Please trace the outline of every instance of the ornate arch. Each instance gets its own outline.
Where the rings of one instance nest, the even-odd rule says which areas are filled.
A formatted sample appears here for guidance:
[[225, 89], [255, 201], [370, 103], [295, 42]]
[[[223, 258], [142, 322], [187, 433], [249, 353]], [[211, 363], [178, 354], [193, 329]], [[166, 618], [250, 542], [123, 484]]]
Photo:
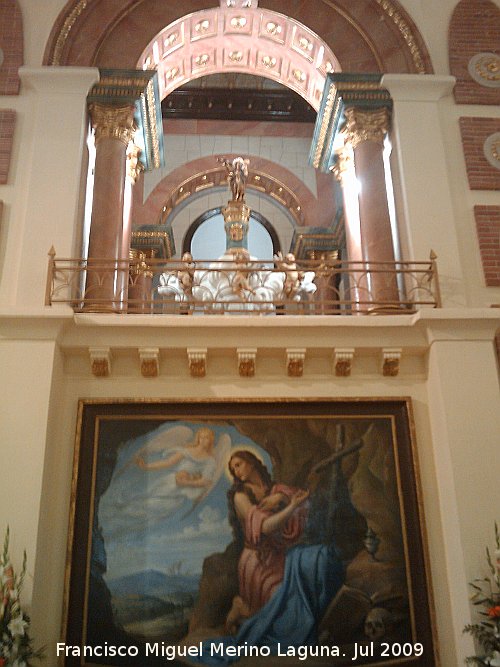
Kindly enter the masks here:
[[[432, 73], [432, 65], [424, 41], [411, 18], [396, 0], [373, 0], [356, 4], [349, 0], [310, 0], [306, 3], [295, 0], [261, 0], [261, 9], [282, 13], [304, 25], [320, 37], [334, 53], [344, 71], [369, 72]], [[213, 9], [216, 0], [186, 0], [182, 3], [159, 3], [154, 0], [69, 0], [55, 22], [45, 50], [44, 64], [90, 66], [117, 68], [134, 68], [146, 44], [166, 26], [191, 13]]]
[[[249, 156], [250, 164], [247, 191], [263, 194], [287, 211], [296, 226], [328, 226], [334, 217], [336, 208], [333, 194], [317, 198], [306, 185], [289, 170], [276, 163], [258, 156]], [[133, 220], [141, 220], [141, 224], [164, 224], [175, 215], [178, 207], [183, 206], [191, 199], [215, 188], [227, 188], [225, 167], [217, 163], [213, 155], [188, 162], [169, 173], [153, 190], [143, 203], [134, 202]], [[225, 156], [231, 159], [237, 155], [230, 154]]]
[[334, 54], [324, 41], [302, 24], [282, 14], [263, 9], [243, 9], [223, 6], [187, 15], [167, 26], [150, 41], [139, 58], [137, 67], [143, 69], [157, 69], [160, 94], [162, 99], [182, 84], [198, 77], [223, 71], [256, 74], [275, 80], [293, 90], [306, 99], [313, 108], [318, 109], [327, 73], [341, 70], [340, 66]]
[[[195, 233], [199, 228], [203, 224], [216, 215], [220, 215], [222, 211], [222, 207], [216, 207], [218, 208], [208, 210], [196, 218], [189, 227], [183, 239], [181, 255], [191, 250], [191, 244]], [[273, 247], [273, 256], [277, 254], [281, 249], [281, 247], [278, 235], [274, 227], [266, 217], [256, 211], [252, 211], [251, 216], [254, 220], [264, 227], [270, 236]]]

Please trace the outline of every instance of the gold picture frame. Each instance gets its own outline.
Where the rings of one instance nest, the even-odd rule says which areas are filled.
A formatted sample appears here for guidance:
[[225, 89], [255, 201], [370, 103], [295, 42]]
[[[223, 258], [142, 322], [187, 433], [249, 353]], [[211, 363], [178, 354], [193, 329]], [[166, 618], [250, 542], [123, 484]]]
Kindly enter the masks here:
[[[165, 664], [211, 664], [272, 665], [277, 659], [285, 665], [406, 665], [432, 667], [438, 665], [432, 599], [411, 404], [410, 398], [357, 399], [203, 400], [80, 400], [79, 407], [69, 531], [63, 635], [57, 651], [66, 666], [104, 665], [144, 667]], [[270, 482], [254, 484], [263, 465], [270, 474]], [[266, 592], [266, 578], [271, 576], [263, 563], [272, 563], [273, 588]], [[247, 477], [234, 469], [237, 464], [248, 467]]]

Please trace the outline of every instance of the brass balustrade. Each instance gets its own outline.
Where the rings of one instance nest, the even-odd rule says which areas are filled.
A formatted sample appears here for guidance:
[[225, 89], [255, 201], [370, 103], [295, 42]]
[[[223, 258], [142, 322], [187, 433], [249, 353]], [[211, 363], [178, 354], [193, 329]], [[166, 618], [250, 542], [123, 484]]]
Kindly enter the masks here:
[[[123, 313], [176, 314], [232, 314], [319, 315], [410, 314], [423, 307], [441, 308], [436, 257], [432, 252], [429, 261], [407, 262], [373, 262], [298, 260], [291, 265], [277, 258], [268, 261], [241, 259], [200, 260], [190, 261], [147, 258], [142, 252], [122, 260], [94, 260], [56, 258], [52, 248], [49, 255], [46, 296], [46, 305], [61, 303], [69, 304], [77, 312], [105, 312], [110, 303], [121, 302]], [[123, 271], [128, 277], [128, 285], [123, 294], [113, 293], [113, 286], [121, 283], [117, 278]], [[376, 281], [378, 293], [374, 294], [370, 286], [375, 273], [383, 278]], [[101, 297], [106, 284], [110, 286], [110, 299]]]

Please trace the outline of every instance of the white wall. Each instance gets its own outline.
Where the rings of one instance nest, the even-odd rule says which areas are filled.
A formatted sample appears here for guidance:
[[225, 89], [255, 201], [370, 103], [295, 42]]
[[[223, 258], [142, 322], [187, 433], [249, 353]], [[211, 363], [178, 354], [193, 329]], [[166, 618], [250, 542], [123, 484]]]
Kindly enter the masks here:
[[[336, 319], [334, 330], [305, 317], [288, 324], [290, 331], [272, 332], [255, 319], [236, 326], [211, 319], [202, 329], [189, 322], [134, 319], [135, 330], [125, 315], [76, 323], [67, 309], [43, 309], [46, 250], [54, 243], [68, 253], [74, 246], [81, 148], [84, 134], [84, 97], [95, 72], [83, 73], [77, 88], [57, 89], [59, 108], [45, 126], [43, 105], [53, 98], [49, 86], [31, 85], [25, 79], [20, 97], [0, 99], [0, 106], [18, 110], [11, 183], [0, 190], [7, 211], [0, 230], [0, 247], [4, 249], [0, 291], [0, 363], [2, 367], [0, 437], [2, 461], [0, 476], [0, 527], [11, 524], [13, 555], [18, 564], [25, 546], [34, 580], [27, 579], [24, 601], [33, 605], [33, 620], [37, 643], [52, 644], [59, 637], [77, 402], [78, 398], [259, 397], [411, 396], [413, 402], [443, 667], [456, 667], [472, 649], [460, 631], [470, 617], [465, 583], [474, 576], [481, 576], [485, 543], [492, 539], [493, 521], [500, 502], [497, 467], [500, 395], [491, 339], [498, 321], [493, 310], [470, 308], [500, 301], [500, 291], [482, 286], [471, 210], [479, 195], [468, 192], [456, 121], [461, 111], [449, 99], [426, 111], [432, 119], [432, 136], [438, 139], [440, 170], [435, 163], [432, 171], [445, 180], [444, 190], [431, 189], [427, 202], [417, 203], [419, 176], [409, 167], [399, 172], [409, 202], [412, 242], [420, 249], [430, 246], [429, 234], [442, 240], [443, 230], [433, 230], [428, 220], [419, 221], [416, 212], [446, 211], [443, 219], [458, 266], [450, 265], [450, 275], [460, 277], [463, 300], [460, 310], [427, 313], [423, 326], [403, 320], [368, 318]], [[24, 14], [27, 65], [39, 66], [49, 31], [64, 0], [39, 1], [34, 13], [32, 0], [19, 0]], [[415, 9], [414, 16], [428, 38], [439, 71], [446, 74], [447, 25], [436, 20], [436, 13], [449, 15], [454, 1], [402, 0]], [[234, 348], [249, 341], [274, 350], [253, 381], [237, 376]], [[166, 371], [157, 379], [142, 378], [137, 369], [137, 346], [146, 345], [171, 346], [163, 355]], [[114, 362], [116, 376], [96, 380], [89, 371], [88, 346], [117, 345]], [[360, 348], [362, 360], [351, 378], [337, 379], [331, 372], [332, 347], [342, 345]], [[185, 366], [185, 347], [189, 344], [216, 348], [209, 362], [214, 372], [205, 379], [190, 378]], [[401, 375], [391, 379], [380, 378], [378, 348], [383, 340], [394, 348], [406, 340]], [[284, 372], [284, 347], [314, 347], [303, 379], [288, 378]], [[422, 149], [423, 133], [410, 133], [400, 137], [409, 153]], [[498, 202], [497, 193], [482, 193], [480, 202]], [[419, 331], [412, 343], [407, 337], [411, 326]]]

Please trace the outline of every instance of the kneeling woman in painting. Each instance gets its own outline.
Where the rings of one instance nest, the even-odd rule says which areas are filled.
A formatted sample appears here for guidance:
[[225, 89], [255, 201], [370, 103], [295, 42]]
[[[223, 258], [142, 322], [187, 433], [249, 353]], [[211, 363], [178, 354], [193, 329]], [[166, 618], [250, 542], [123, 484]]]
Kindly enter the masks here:
[[233, 477], [233, 484], [228, 493], [229, 518], [237, 537], [243, 546], [238, 565], [239, 595], [235, 597], [225, 625], [229, 633], [236, 633], [236, 643], [245, 642], [250, 644], [271, 646], [279, 643], [296, 646], [316, 643], [316, 629], [324, 610], [343, 582], [343, 567], [332, 544], [299, 544], [305, 527], [308, 511], [308, 491], [273, 483], [267, 469], [259, 459], [246, 449], [234, 453], [229, 462], [229, 469]]

